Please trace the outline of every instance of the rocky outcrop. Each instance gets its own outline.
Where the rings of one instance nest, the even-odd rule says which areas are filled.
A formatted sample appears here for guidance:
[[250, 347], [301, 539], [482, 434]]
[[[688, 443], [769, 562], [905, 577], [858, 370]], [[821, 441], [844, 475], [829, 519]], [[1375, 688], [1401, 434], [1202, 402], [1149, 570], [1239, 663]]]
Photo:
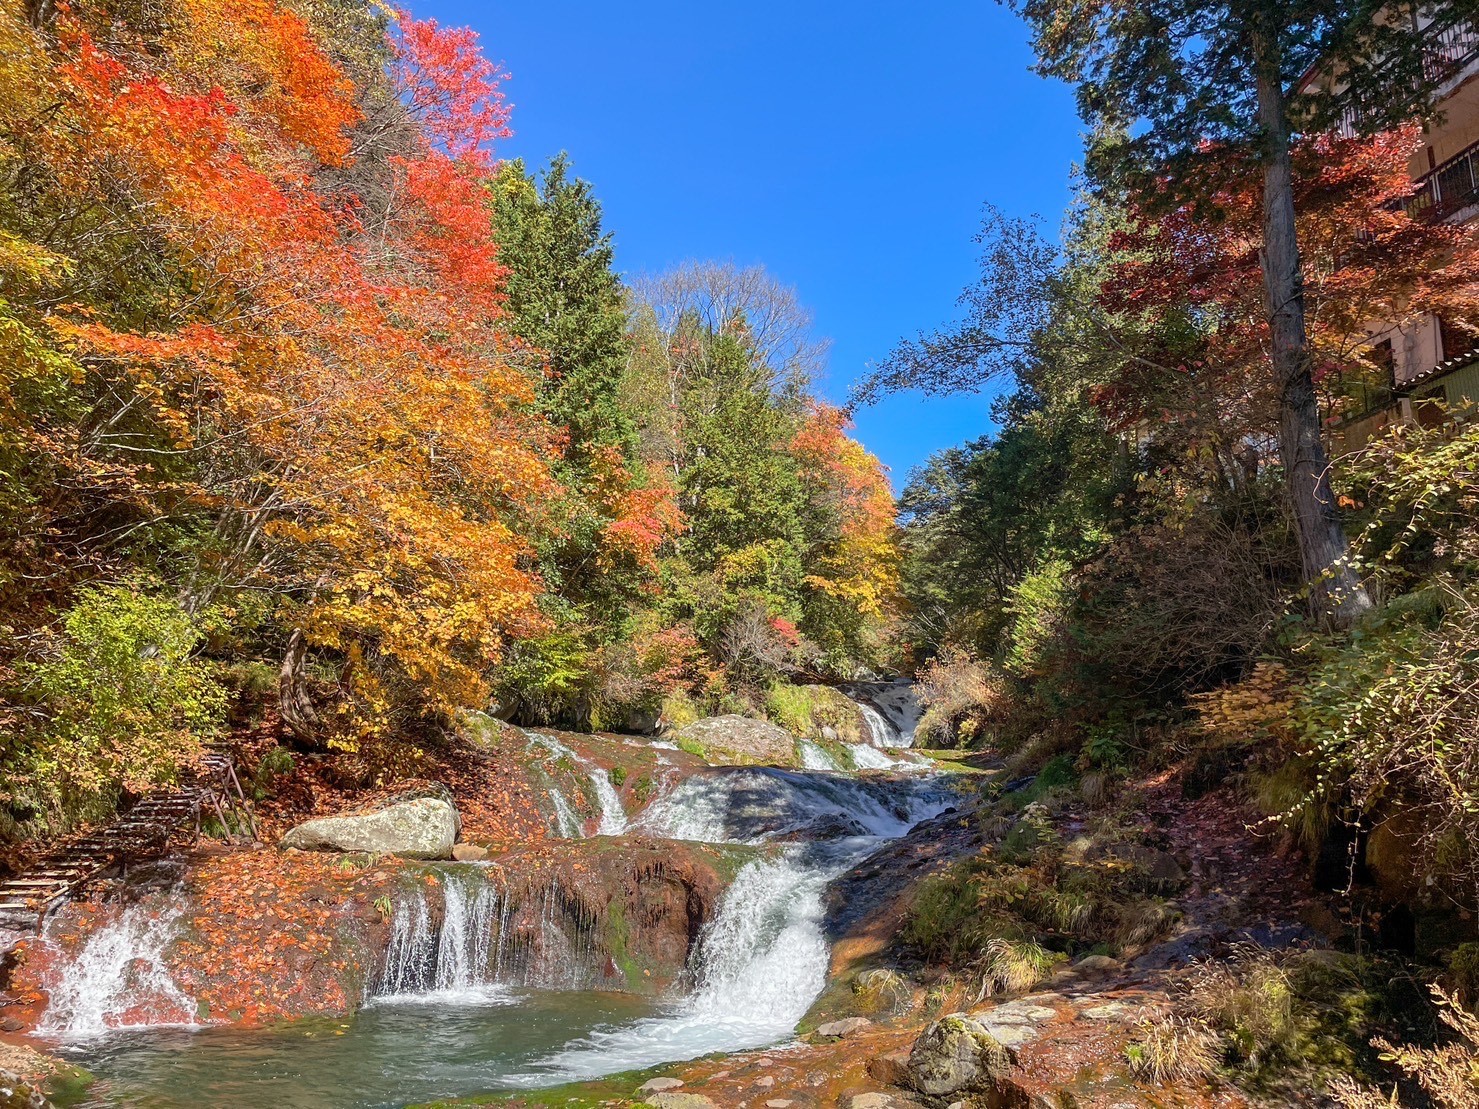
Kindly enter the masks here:
[[951, 1099], [958, 1095], [996, 1092], [997, 1080], [1013, 1067], [1013, 1054], [979, 1020], [957, 1012], [930, 1024], [916, 1041], [909, 1055], [907, 1077], [911, 1087], [928, 1098]]
[[281, 848], [314, 851], [358, 852], [376, 855], [391, 855], [411, 859], [445, 859], [450, 857], [460, 829], [460, 818], [448, 792], [447, 796], [427, 795], [394, 799], [368, 812], [313, 819], [293, 827], [280, 839]]
[[680, 744], [690, 744], [702, 747], [709, 761], [717, 765], [768, 764], [791, 765], [795, 762], [795, 740], [792, 735], [774, 724], [734, 714], [728, 714], [699, 720], [675, 732], [672, 738]]

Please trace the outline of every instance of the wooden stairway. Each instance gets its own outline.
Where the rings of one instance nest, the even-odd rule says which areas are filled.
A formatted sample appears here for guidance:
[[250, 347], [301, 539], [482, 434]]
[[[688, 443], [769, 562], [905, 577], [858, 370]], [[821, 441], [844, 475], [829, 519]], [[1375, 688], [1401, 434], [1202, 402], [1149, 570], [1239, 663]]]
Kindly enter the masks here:
[[236, 814], [238, 827], [245, 827], [249, 841], [256, 838], [256, 825], [229, 752], [222, 745], [208, 745], [186, 784], [147, 795], [104, 828], [68, 842], [35, 861], [26, 871], [0, 883], [0, 927], [35, 929], [53, 908], [113, 870], [124, 871], [130, 863], [162, 857], [180, 831], [190, 828], [192, 839], [198, 838], [204, 813], [213, 811], [230, 842], [237, 841], [226, 813]]

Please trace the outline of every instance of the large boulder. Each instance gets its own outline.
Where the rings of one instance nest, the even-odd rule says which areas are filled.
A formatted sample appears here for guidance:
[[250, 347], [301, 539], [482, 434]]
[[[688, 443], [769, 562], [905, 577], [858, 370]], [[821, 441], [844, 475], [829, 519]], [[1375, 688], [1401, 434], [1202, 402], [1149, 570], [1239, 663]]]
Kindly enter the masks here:
[[960, 1094], [995, 1092], [997, 1081], [1015, 1064], [1011, 1051], [991, 1034], [982, 1023], [965, 1014], [957, 1013], [944, 1017], [930, 1025], [917, 1039], [909, 1055], [907, 1075], [910, 1086], [928, 1098], [945, 1098]]
[[774, 724], [734, 714], [728, 714], [699, 720], [676, 731], [672, 737], [679, 744], [696, 744], [702, 747], [709, 761], [714, 764], [794, 764], [796, 756], [796, 740], [791, 734]]
[[316, 851], [361, 852], [418, 859], [445, 859], [451, 857], [460, 829], [460, 817], [448, 791], [442, 790], [417, 791], [423, 795], [411, 796], [404, 794], [393, 796], [377, 807], [361, 813], [313, 819], [293, 827], [281, 838], [280, 847]]

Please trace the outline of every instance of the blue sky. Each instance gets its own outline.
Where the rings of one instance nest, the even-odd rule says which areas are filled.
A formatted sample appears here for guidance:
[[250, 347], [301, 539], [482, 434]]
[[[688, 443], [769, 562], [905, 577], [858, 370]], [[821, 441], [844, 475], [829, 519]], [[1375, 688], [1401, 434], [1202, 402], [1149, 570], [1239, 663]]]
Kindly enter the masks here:
[[[892, 4], [757, 0], [745, 5], [651, 2], [411, 0], [414, 13], [479, 30], [486, 53], [508, 67], [516, 135], [498, 150], [540, 164], [562, 149], [570, 153], [577, 173], [595, 184], [623, 271], [657, 271], [691, 257], [759, 263], [796, 288], [834, 344], [825, 394], [840, 400], [869, 362], [882, 358], [898, 338], [950, 320], [956, 296], [975, 271], [973, 236], [986, 200], [1014, 215], [1042, 214], [1055, 228], [1068, 198], [1069, 171], [1082, 146], [1069, 88], [1031, 74], [1026, 29], [1008, 10], [988, 0]], [[989, 431], [989, 401], [982, 396], [928, 400], [902, 395], [859, 413], [857, 435], [891, 467], [896, 487], [927, 454]]]

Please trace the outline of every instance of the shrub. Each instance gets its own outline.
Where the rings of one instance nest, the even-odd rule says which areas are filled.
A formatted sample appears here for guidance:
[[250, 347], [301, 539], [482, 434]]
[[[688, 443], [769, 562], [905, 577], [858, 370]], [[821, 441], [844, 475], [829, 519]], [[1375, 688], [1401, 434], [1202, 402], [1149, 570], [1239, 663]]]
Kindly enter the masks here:
[[1064, 958], [1060, 953], [1049, 952], [1037, 943], [1027, 940], [1013, 940], [997, 937], [987, 943], [978, 997], [1001, 992], [1018, 992], [1031, 989], [1049, 977], [1056, 962]]
[[[1437, 1047], [1399, 1046], [1379, 1037], [1372, 1042], [1382, 1053], [1382, 1060], [1397, 1066], [1411, 1079], [1417, 1082], [1438, 1109], [1472, 1109], [1479, 1101], [1479, 1019], [1462, 1008], [1454, 997], [1434, 985], [1432, 993], [1441, 1010], [1441, 1020], [1455, 1036], [1455, 1043]], [[1362, 1086], [1348, 1076], [1342, 1076], [1331, 1083], [1331, 1094], [1344, 1109], [1392, 1109], [1400, 1104], [1395, 1089], [1390, 1098], [1375, 1090]]]
[[1294, 1011], [1295, 997], [1290, 977], [1272, 956], [1246, 950], [1227, 960], [1201, 963], [1194, 970], [1189, 997], [1194, 1012], [1207, 1024], [1221, 1032], [1234, 1055], [1256, 1067], [1265, 1060], [1288, 1053], [1298, 1032]]
[[1423, 595], [1411, 595], [1375, 614], [1343, 642], [1320, 648], [1295, 710], [1298, 727], [1311, 752], [1314, 789], [1287, 813], [1297, 815], [1299, 808], [1348, 800], [1362, 816], [1409, 814], [1414, 832], [1409, 845], [1413, 873], [1428, 871], [1472, 890], [1479, 879], [1479, 804], [1479, 706], [1471, 693], [1479, 684], [1479, 591], [1436, 587]]
[[225, 713], [226, 695], [214, 665], [194, 657], [202, 633], [174, 600], [134, 584], [86, 588], [63, 618], [46, 657], [23, 671], [27, 690], [44, 715], [44, 723], [30, 732], [13, 758], [11, 791], [40, 804], [62, 823], [107, 815], [123, 790], [141, 792], [172, 781], [198, 754], [201, 742], [217, 734]]
[[1003, 677], [970, 652], [956, 647], [948, 647], [918, 673], [916, 692], [924, 709], [916, 731], [918, 741], [943, 746], [976, 739], [1002, 713], [1005, 694]]

